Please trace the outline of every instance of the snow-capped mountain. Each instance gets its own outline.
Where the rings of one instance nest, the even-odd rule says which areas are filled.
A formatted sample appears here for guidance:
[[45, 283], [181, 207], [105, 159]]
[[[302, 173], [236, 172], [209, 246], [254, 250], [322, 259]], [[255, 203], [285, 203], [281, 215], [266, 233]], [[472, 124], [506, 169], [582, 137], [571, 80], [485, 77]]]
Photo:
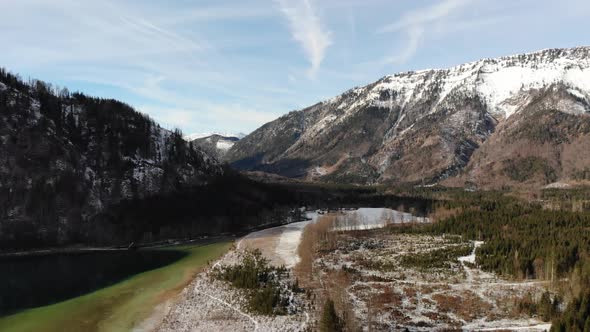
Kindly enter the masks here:
[[[477, 167], [471, 165], [466, 168], [475, 152], [485, 145], [491, 136], [504, 135], [506, 127], [517, 126], [525, 131], [534, 123], [517, 122], [521, 119], [549, 121], [544, 126], [572, 117], [581, 125], [575, 128], [566, 128], [558, 135], [581, 137], [585, 132], [578, 132], [588, 120], [590, 112], [590, 47], [579, 47], [568, 49], [550, 49], [532, 53], [477, 61], [446, 69], [407, 72], [385, 77], [364, 87], [359, 87], [300, 111], [295, 111], [263, 126], [233, 146], [226, 157], [235, 167], [251, 170], [261, 170], [290, 176], [333, 181], [370, 183], [375, 182], [437, 182], [455, 175], [466, 176], [465, 171], [476, 172]], [[555, 169], [555, 175], [542, 181], [573, 177], [573, 173], [583, 170], [573, 167], [569, 169]], [[527, 118], [540, 112], [550, 112], [545, 118]], [[510, 178], [501, 166], [498, 175]], [[556, 149], [564, 149], [564, 144], [554, 144]], [[496, 159], [489, 162], [504, 162]]]
[[219, 136], [229, 138], [235, 138], [239, 140], [243, 138], [248, 135], [240, 132], [238, 133], [223, 132], [225, 133], [219, 132], [210, 132], [206, 133], [195, 133], [187, 135], [184, 136], [184, 138], [188, 143], [197, 139], [204, 138], [212, 136]]
[[[201, 148], [209, 154], [215, 157], [219, 160], [223, 160], [225, 156], [232, 146], [238, 141], [245, 136], [244, 134], [230, 135], [214, 134], [204, 136], [200, 136], [197, 138], [189, 140], [190, 143]], [[190, 135], [185, 137], [185, 139], [192, 137], [197, 137], [197, 135]]]

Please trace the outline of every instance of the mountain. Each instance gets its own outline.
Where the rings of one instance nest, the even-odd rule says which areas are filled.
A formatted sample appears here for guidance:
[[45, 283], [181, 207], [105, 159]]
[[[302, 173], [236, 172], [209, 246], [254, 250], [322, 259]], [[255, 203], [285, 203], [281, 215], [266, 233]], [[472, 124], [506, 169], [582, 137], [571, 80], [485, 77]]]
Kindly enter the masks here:
[[25, 82], [4, 70], [0, 71], [0, 244], [24, 246], [29, 243], [39, 246], [55, 245], [76, 242], [108, 242], [108, 237], [122, 231], [115, 225], [98, 225], [97, 219], [105, 219], [110, 207], [124, 200], [138, 200], [175, 191], [188, 187], [202, 185], [223, 172], [219, 163], [204, 151], [187, 143], [180, 132], [163, 129], [152, 120], [129, 106], [115, 100], [92, 98], [79, 93], [71, 93], [64, 89], [58, 90], [48, 84], [38, 81]]
[[[210, 135], [189, 140], [190, 143], [201, 148], [202, 149], [219, 160], [222, 160], [231, 147], [244, 136], [228, 136], [217, 134], [212, 134]], [[189, 136], [188, 138], [196, 137], [194, 136]]]
[[352, 89], [340, 95], [299, 111], [294, 111], [263, 126], [235, 144], [225, 157], [235, 167], [242, 170], [261, 171], [311, 180], [352, 183], [403, 183], [430, 184], [442, 182], [449, 184], [488, 187], [543, 185], [558, 181], [581, 181], [590, 179], [590, 53], [590, 46], [566, 49], [550, 49], [531, 53], [477, 61], [446, 69], [407, 72], [385, 77], [369, 85]]
[[248, 135], [241, 132], [237, 133], [224, 132], [226, 133], [216, 132], [209, 132], [207, 133], [195, 133], [183, 136], [185, 137], [183, 138], [189, 142], [197, 139], [204, 138], [216, 135], [216, 136], [220, 136], [230, 138], [237, 138], [238, 140], [243, 138]]

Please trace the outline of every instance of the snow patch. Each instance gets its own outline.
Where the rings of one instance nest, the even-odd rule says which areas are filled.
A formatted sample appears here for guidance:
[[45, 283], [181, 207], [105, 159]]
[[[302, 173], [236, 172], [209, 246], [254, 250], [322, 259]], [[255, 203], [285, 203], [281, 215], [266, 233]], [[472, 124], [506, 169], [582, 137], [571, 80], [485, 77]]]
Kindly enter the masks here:
[[216, 148], [220, 150], [226, 151], [230, 149], [234, 144], [234, 142], [225, 140], [219, 140], [216, 144]]
[[478, 247], [479, 248], [484, 242], [482, 241], [474, 241], [474, 246], [471, 254], [466, 256], [459, 257], [458, 260], [463, 263], [468, 263], [475, 264], [476, 255], [475, 253]]
[[561, 182], [555, 182], [553, 183], [549, 184], [543, 188], [547, 189], [566, 189], [571, 187], [571, 185], [567, 183]]

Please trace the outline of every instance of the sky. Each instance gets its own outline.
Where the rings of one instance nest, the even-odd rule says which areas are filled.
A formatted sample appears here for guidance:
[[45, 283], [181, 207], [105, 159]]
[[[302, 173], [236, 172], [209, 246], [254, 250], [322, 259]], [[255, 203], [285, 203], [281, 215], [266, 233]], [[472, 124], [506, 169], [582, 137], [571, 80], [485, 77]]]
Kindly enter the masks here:
[[0, 66], [25, 78], [40, 79], [68, 89], [100, 97], [118, 99], [149, 115], [166, 128], [179, 128], [186, 134], [208, 132], [248, 133], [290, 111], [306, 107], [355, 87], [371, 83], [386, 75], [404, 71], [448, 67], [479, 59], [528, 52], [548, 48], [590, 45], [590, 0], [438, 0], [216, 0], [0, 0]]

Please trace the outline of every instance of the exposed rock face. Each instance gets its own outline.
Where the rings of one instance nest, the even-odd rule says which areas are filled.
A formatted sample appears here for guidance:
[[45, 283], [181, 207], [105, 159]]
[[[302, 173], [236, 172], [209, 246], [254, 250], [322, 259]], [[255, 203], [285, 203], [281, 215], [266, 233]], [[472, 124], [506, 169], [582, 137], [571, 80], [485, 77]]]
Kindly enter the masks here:
[[581, 99], [563, 84], [556, 84], [531, 94], [531, 102], [520, 111], [501, 123], [496, 130], [473, 155], [468, 165], [456, 179], [447, 179], [447, 184], [472, 185], [489, 188], [500, 188], [504, 186], [545, 186], [557, 182], [562, 183], [586, 181], [590, 180], [590, 117], [587, 112], [588, 102]]
[[[502, 167], [494, 166], [495, 172], [483, 171], [481, 167], [513, 156], [516, 150], [527, 148], [538, 158], [556, 158], [536, 153], [549, 145], [566, 154], [584, 145], [590, 149], [584, 127], [590, 115], [590, 47], [553, 49], [527, 54], [478, 61], [443, 70], [425, 70], [388, 76], [368, 86], [352, 89], [341, 95], [302, 110], [292, 112], [263, 126], [234, 145], [225, 157], [236, 167], [245, 170], [265, 171], [283, 175], [317, 180], [353, 183], [385, 183], [392, 182], [435, 183], [455, 176], [456, 183], [472, 181], [476, 184], [488, 185], [505, 178], [504, 168], [520, 168], [527, 165], [501, 163]], [[575, 164], [553, 166], [555, 174], [544, 178], [533, 176], [511, 176], [507, 183], [543, 184], [548, 181], [570, 178], [583, 171], [583, 161]], [[555, 131], [560, 140], [541, 140], [526, 136]], [[502, 156], [490, 152], [482, 155], [484, 151], [502, 150]], [[514, 133], [521, 133], [517, 143], [514, 139]], [[552, 127], [557, 121], [559, 130]], [[534, 166], [535, 171], [545, 166]]]
[[140, 199], [151, 195], [173, 191], [185, 186], [204, 184], [211, 176], [221, 174], [222, 169], [216, 160], [198, 148], [190, 147], [183, 139], [181, 134], [163, 129], [146, 116], [117, 101], [92, 98], [79, 94], [71, 94], [66, 91], [55, 92], [49, 85], [39, 82], [26, 84], [1, 69], [0, 79], [0, 240], [9, 244], [15, 234], [39, 246], [69, 242], [84, 241], [96, 230], [92, 219], [110, 206], [124, 199]]

